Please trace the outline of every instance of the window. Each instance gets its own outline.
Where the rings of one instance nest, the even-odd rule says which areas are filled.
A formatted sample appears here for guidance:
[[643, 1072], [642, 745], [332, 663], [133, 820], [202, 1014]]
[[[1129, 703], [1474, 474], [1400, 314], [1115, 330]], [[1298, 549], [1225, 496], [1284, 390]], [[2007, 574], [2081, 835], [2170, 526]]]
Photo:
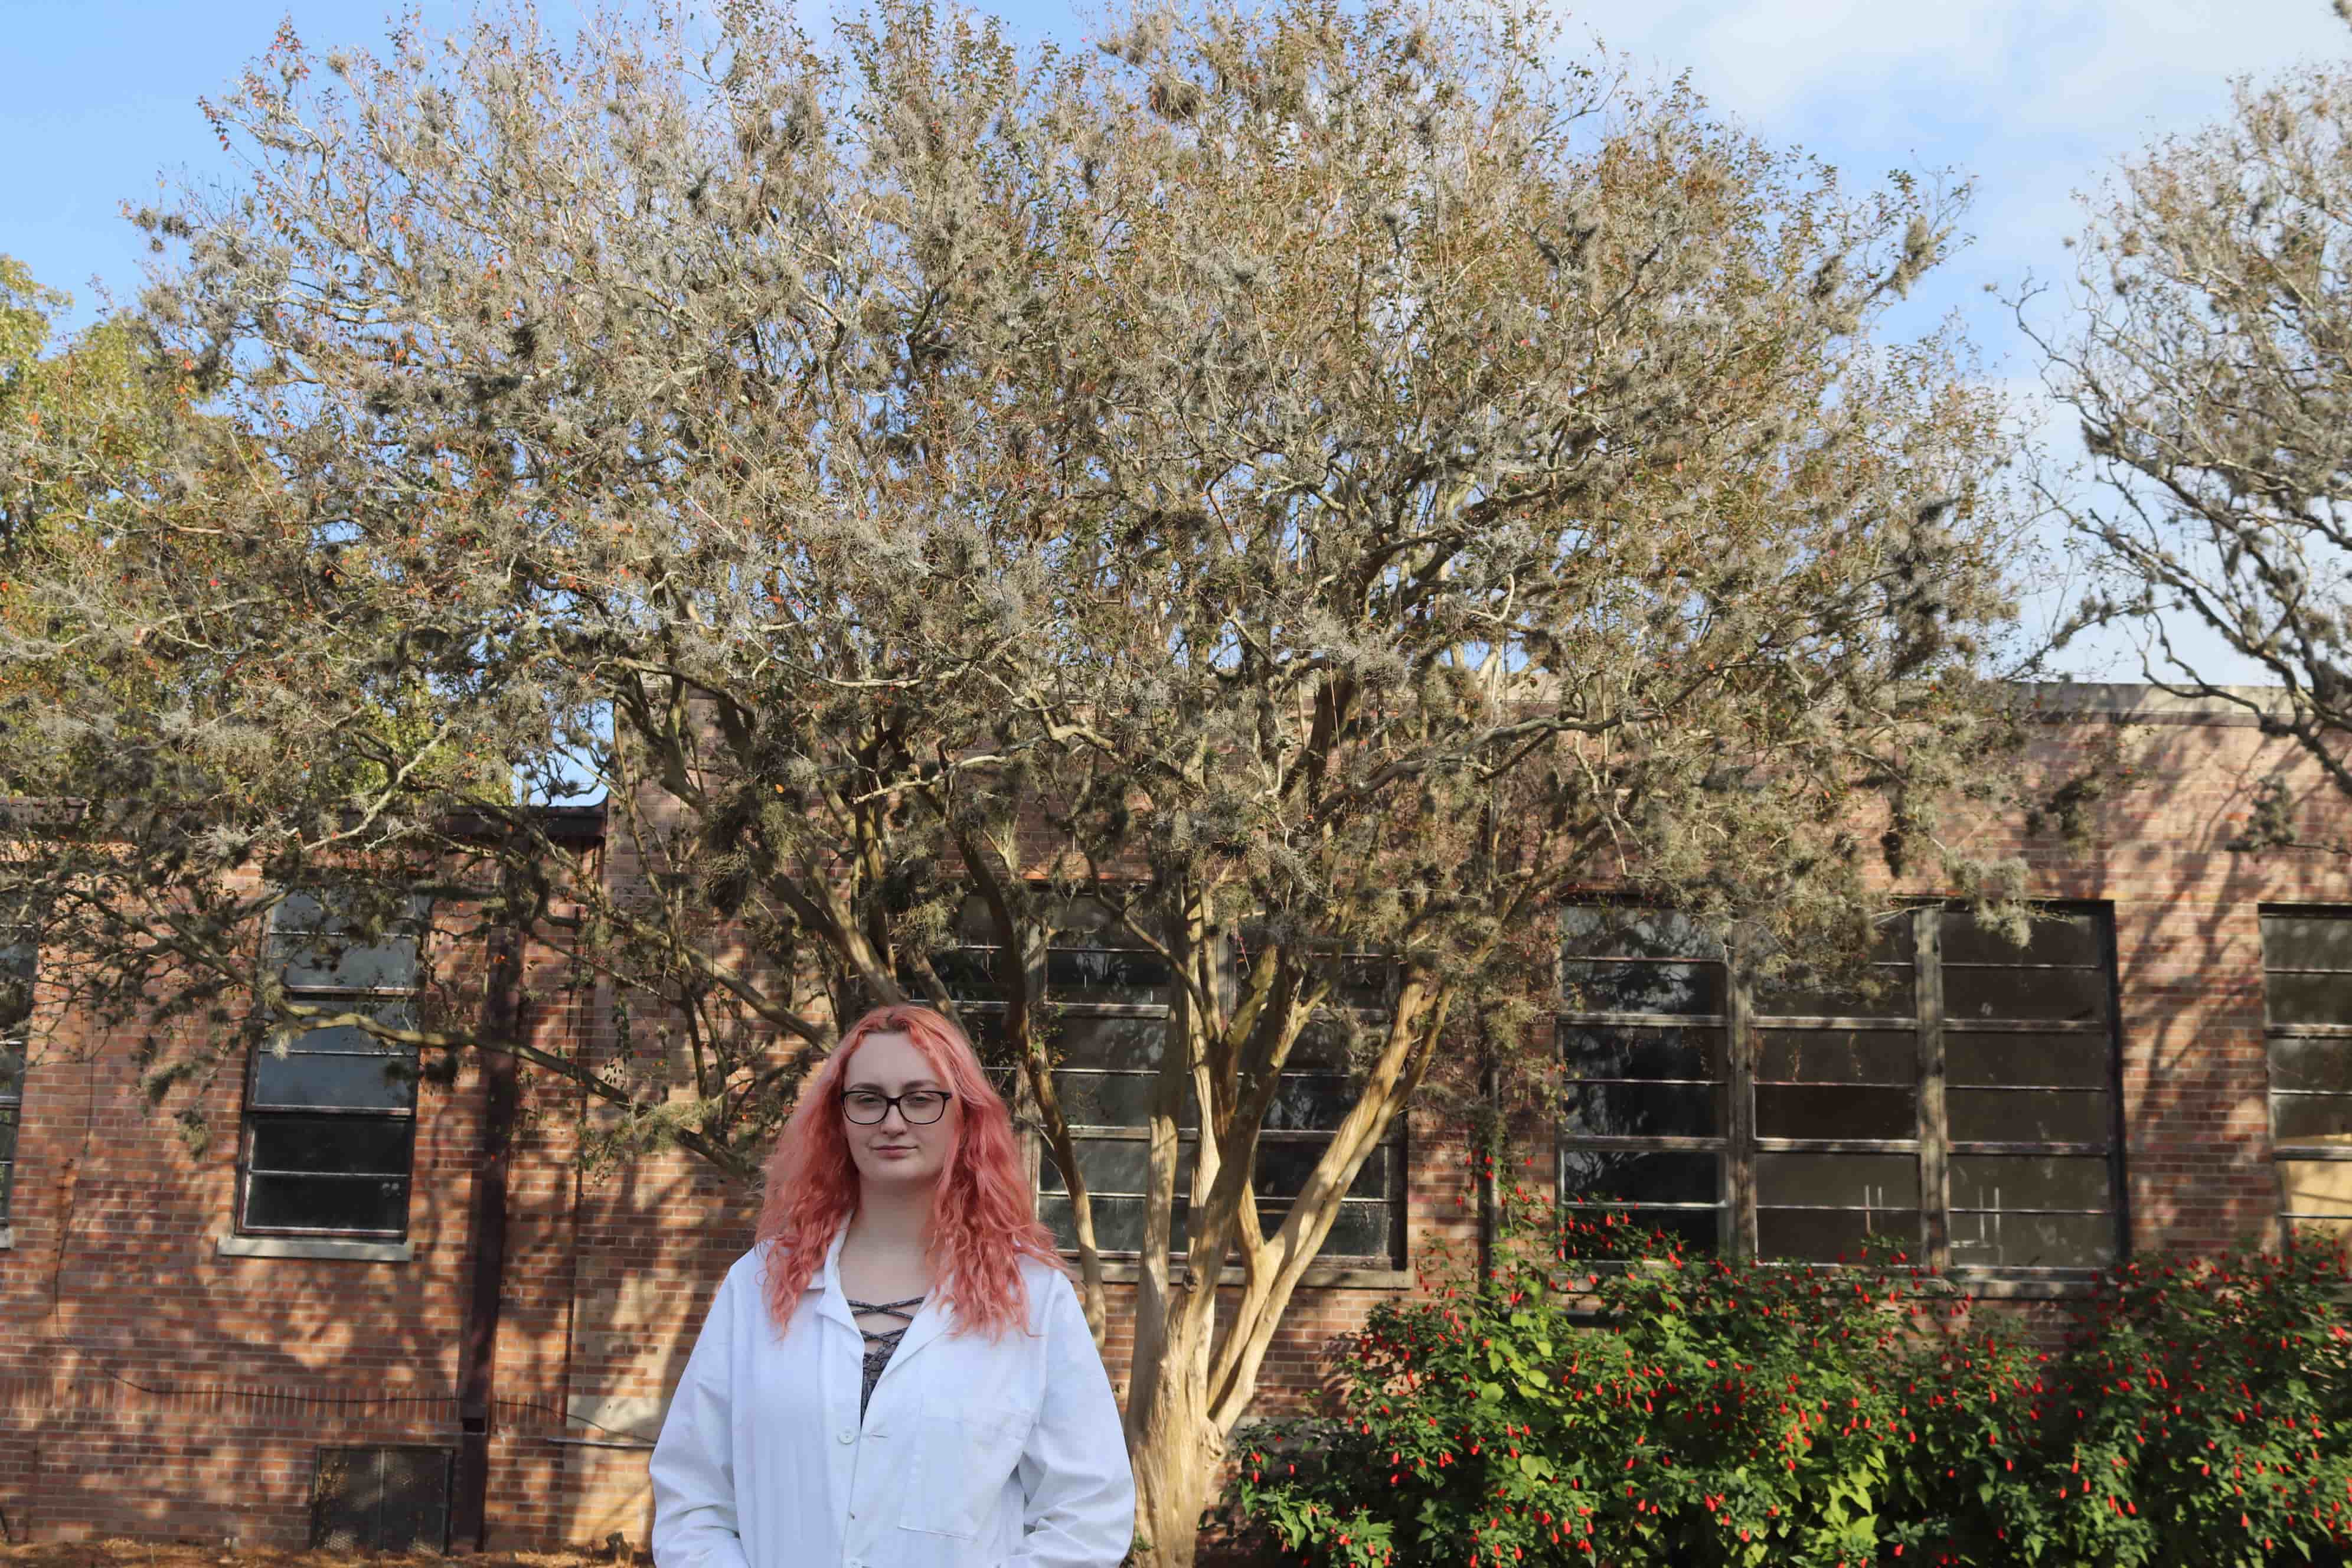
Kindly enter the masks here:
[[[1138, 1254], [1144, 1229], [1148, 1121], [1170, 1016], [1169, 976], [1163, 960], [1123, 931], [1107, 909], [1080, 900], [1061, 912], [1045, 966], [1055, 1090], [1067, 1118], [1091, 1202], [1097, 1247], [1106, 1254]], [[1354, 1098], [1348, 1072], [1346, 1024], [1333, 1016], [1299, 1041], [1260, 1132], [1255, 1186], [1262, 1226], [1277, 1227]], [[1361, 1167], [1318, 1256], [1388, 1269], [1402, 1257], [1404, 1162], [1402, 1121]], [[990, 926], [976, 899], [958, 923], [968, 941], [934, 957], [934, 965], [976, 1030], [984, 1037], [1003, 1007], [995, 985], [1003, 952], [985, 940]], [[1066, 1248], [1076, 1249], [1076, 1231], [1067, 1184], [1045, 1150], [1037, 1158], [1040, 1215]], [[1186, 1185], [1197, 1136], [1197, 1106], [1189, 1091], [1180, 1121], [1180, 1166], [1171, 1246], [1185, 1247]], [[1360, 963], [1348, 965], [1349, 1003], [1367, 1002]], [[1353, 1015], [1360, 1022], [1377, 1018], [1377, 1012], [1360, 1007]]]
[[1611, 1206], [1692, 1247], [1773, 1259], [1833, 1261], [1873, 1241], [1954, 1270], [2094, 1268], [2113, 1261], [2118, 1240], [2112, 964], [2104, 921], [2089, 911], [2050, 912], [2033, 921], [2024, 949], [1981, 927], [1964, 910], [1925, 907], [1884, 920], [1865, 979], [1845, 994], [1738, 981], [1729, 955], [1681, 916], [1618, 906], [1565, 911], [1559, 1036], [1563, 1068], [1558, 1175], [1562, 1197]]
[[2290, 1228], [2302, 1226], [2352, 1232], [2352, 911], [2266, 910], [2261, 916], [2265, 987], [2270, 1110], [2274, 1159], [2281, 1189], [2282, 1216]]
[[[387, 1046], [354, 1026], [340, 1026], [301, 1032], [255, 1051], [250, 1065], [241, 1146], [238, 1229], [247, 1234], [321, 1234], [398, 1239], [406, 1234], [415, 1131], [416, 1058], [412, 1049]], [[345, 924], [314, 896], [293, 893], [278, 909], [269, 938], [291, 1000], [411, 1025], [419, 981], [416, 937], [404, 933], [368, 945], [352, 940]], [[424, 929], [421, 904], [412, 917], [415, 931]]]
[[27, 1025], [32, 1009], [37, 955], [37, 943], [20, 927], [16, 940], [0, 947], [0, 1228], [9, 1224], [24, 1079], [28, 1058]]

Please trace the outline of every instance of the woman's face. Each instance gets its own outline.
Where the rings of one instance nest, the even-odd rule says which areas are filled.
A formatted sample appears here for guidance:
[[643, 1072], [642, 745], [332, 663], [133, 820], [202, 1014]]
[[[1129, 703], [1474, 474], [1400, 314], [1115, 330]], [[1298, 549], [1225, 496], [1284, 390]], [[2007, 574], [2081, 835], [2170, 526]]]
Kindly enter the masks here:
[[902, 1104], [884, 1110], [880, 1121], [866, 1125], [851, 1117], [861, 1097], [898, 1097], [919, 1091], [944, 1092], [948, 1088], [908, 1037], [895, 1032], [867, 1036], [857, 1047], [843, 1079], [843, 1128], [862, 1184], [914, 1187], [933, 1184], [945, 1168], [954, 1140], [960, 1108], [950, 1099], [939, 1119], [927, 1124], [908, 1121]]

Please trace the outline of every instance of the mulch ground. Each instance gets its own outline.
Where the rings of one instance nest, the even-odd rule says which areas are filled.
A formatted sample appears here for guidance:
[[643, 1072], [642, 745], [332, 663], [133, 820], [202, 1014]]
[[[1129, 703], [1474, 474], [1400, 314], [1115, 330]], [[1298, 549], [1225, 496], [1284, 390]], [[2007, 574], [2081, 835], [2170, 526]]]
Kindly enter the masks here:
[[451, 1568], [452, 1562], [462, 1562], [464, 1568], [612, 1568], [612, 1561], [581, 1553], [489, 1552], [457, 1560], [427, 1556], [358, 1554], [253, 1547], [228, 1551], [218, 1547], [112, 1540], [0, 1546], [0, 1568]]

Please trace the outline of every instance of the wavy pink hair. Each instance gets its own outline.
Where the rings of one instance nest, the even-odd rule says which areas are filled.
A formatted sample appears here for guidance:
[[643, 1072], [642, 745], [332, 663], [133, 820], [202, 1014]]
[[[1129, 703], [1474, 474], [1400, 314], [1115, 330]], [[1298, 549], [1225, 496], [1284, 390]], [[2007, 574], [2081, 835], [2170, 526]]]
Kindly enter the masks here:
[[876, 1035], [904, 1035], [952, 1094], [953, 1141], [934, 1193], [931, 1248], [942, 1304], [954, 1310], [960, 1328], [978, 1328], [992, 1335], [1025, 1324], [1027, 1304], [1018, 1262], [1024, 1254], [1064, 1269], [1053, 1236], [1038, 1220], [1008, 1110], [986, 1077], [970, 1040], [950, 1019], [926, 1005], [897, 1005], [875, 1009], [857, 1020], [806, 1086], [765, 1168], [766, 1193], [756, 1237], [769, 1246], [762, 1276], [770, 1314], [780, 1334], [788, 1325], [833, 1238], [856, 1209], [859, 1188], [837, 1096], [858, 1047]]

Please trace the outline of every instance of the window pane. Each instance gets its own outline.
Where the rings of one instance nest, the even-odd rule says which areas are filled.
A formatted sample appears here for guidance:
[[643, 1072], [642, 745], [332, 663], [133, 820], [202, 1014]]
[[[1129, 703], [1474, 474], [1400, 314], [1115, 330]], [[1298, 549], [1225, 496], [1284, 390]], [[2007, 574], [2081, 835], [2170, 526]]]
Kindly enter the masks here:
[[1915, 971], [1907, 965], [1874, 965], [1861, 978], [1850, 984], [1829, 984], [1792, 976], [1758, 983], [1755, 1008], [1760, 1016], [1913, 1017], [1916, 1012]]
[[1268, 1129], [1301, 1131], [1328, 1131], [1336, 1128], [1354, 1103], [1355, 1096], [1346, 1079], [1336, 1075], [1308, 1074], [1283, 1074], [1261, 1125]]
[[[1256, 1190], [1261, 1197], [1294, 1197], [1301, 1189], [1328, 1144], [1323, 1140], [1261, 1142], [1257, 1150], [1255, 1175]], [[1378, 1145], [1367, 1157], [1349, 1192], [1349, 1196], [1383, 1200], [1389, 1193], [1393, 1147]]]
[[2045, 1021], [2096, 1021], [2105, 1018], [2109, 979], [2105, 971], [2095, 969], [2024, 969], [1947, 963], [1943, 968], [1946, 1019], [1959, 1024], [1973, 1019], [2008, 1019]]
[[2286, 1213], [2290, 1215], [2352, 1215], [2352, 1162], [2319, 1161], [2280, 1161], [2278, 1166]]
[[1955, 1207], [1979, 1210], [2105, 1210], [2110, 1203], [2108, 1162], [2099, 1157], [1960, 1155], [1950, 1160], [1949, 1177], [1951, 1202]]
[[2337, 915], [2311, 914], [2304, 915], [2263, 915], [2261, 920], [2263, 958], [2266, 967], [2276, 969], [2320, 969], [2352, 970], [2352, 918]]
[[1563, 1203], [1718, 1204], [1722, 1197], [1721, 1155], [1710, 1152], [1565, 1149], [1559, 1152], [1559, 1197]]
[[[1391, 1209], [1386, 1203], [1344, 1200], [1317, 1256], [1324, 1258], [1340, 1257], [1387, 1259], [1393, 1254]], [[1262, 1201], [1259, 1205], [1261, 1231], [1271, 1234], [1285, 1221], [1290, 1205], [1286, 1203]]]
[[1560, 1131], [1566, 1137], [1721, 1136], [1724, 1126], [1724, 1090], [1718, 1086], [1588, 1081], [1567, 1084], [1562, 1094]]
[[2106, 1143], [2112, 1135], [2106, 1094], [2101, 1091], [1964, 1089], [1948, 1089], [1947, 1102], [1950, 1138], [1957, 1142]]
[[1825, 1083], [1914, 1085], [1918, 1076], [1917, 1037], [1910, 1031], [1876, 1031], [1769, 1029], [1763, 1032], [1759, 1076], [1764, 1079]]
[[1389, 1019], [1385, 1016], [1365, 1015], [1343, 1009], [1336, 1012], [1327, 1008], [1317, 1011], [1294, 1043], [1286, 1065], [1292, 1069], [1319, 1068], [1345, 1071], [1356, 1061], [1368, 1061], [1386, 1042]]
[[406, 1228], [408, 1180], [404, 1177], [362, 1178], [249, 1175], [245, 1223], [248, 1229], [288, 1229], [403, 1233]]
[[[1105, 1252], [1140, 1252], [1146, 1208], [1143, 1198], [1091, 1198], [1090, 1203], [1097, 1248]], [[1065, 1249], [1075, 1250], [1078, 1245], [1070, 1198], [1064, 1194], [1047, 1194], [1039, 1197], [1039, 1215]], [[1187, 1244], [1185, 1206], [1179, 1203], [1172, 1216], [1171, 1250], [1181, 1252]]]
[[2266, 975], [2268, 1018], [2272, 1026], [2352, 1023], [2352, 973], [2290, 973], [2274, 972]]
[[[1156, 1073], [1109, 1073], [1087, 1070], [1057, 1070], [1054, 1078], [1066, 1120], [1074, 1125], [1139, 1127], [1146, 1125], [1157, 1086]], [[1189, 1085], [1179, 1125], [1189, 1129], [1197, 1125], [1196, 1107]]]
[[2108, 1042], [2105, 1035], [1991, 1034], [1950, 1031], [1945, 1037], [1947, 1079], [1949, 1084], [1967, 1086], [2042, 1085], [2104, 1089], [2106, 1085]]
[[1981, 923], [1965, 910], [1943, 911], [1939, 931], [1943, 960], [1948, 963], [2002, 965], [2053, 965], [2100, 968], [2105, 963], [2105, 953], [2100, 921], [2091, 914], [2038, 914], [2030, 921], [2028, 943], [2021, 948]]
[[22, 1052], [11, 1050], [0, 1050], [0, 1104], [13, 1105], [20, 1100], [26, 1069], [26, 1058]]
[[1854, 1088], [1841, 1086], [1759, 1086], [1755, 1090], [1758, 1135], [1768, 1138], [1915, 1140], [1917, 1136], [1916, 1090], [1908, 1088]]
[[[1072, 1140], [1090, 1194], [1140, 1194], [1146, 1191], [1149, 1142], [1139, 1139], [1076, 1139]], [[1193, 1163], [1193, 1142], [1180, 1139], [1174, 1192], [1181, 1197], [1187, 1193]], [[1040, 1184], [1043, 1191], [1066, 1191], [1066, 1185], [1048, 1146], [1041, 1162]]]
[[1598, 1028], [1561, 1028], [1560, 1040], [1563, 1062], [1569, 1076], [1580, 1078], [1721, 1080], [1724, 1077], [1724, 1032], [1710, 1028], [1620, 1026]]
[[1724, 1010], [1723, 970], [1718, 964], [1677, 963], [1620, 963], [1571, 960], [1561, 964], [1563, 1010], [1580, 1013], [1639, 1013], [1696, 1016], [1720, 1016]]
[[1859, 1261], [1866, 1243], [1875, 1242], [1889, 1251], [1899, 1249], [1914, 1258], [1918, 1255], [1917, 1209], [1874, 1211], [1759, 1207], [1758, 1239], [1759, 1257], [1775, 1260], [1820, 1262]]
[[1560, 927], [1563, 954], [1573, 957], [1720, 960], [1724, 953], [1720, 943], [1686, 917], [1678, 913], [1625, 906], [1601, 905], [1563, 910]]
[[256, 1170], [327, 1173], [365, 1173], [405, 1176], [411, 1169], [414, 1121], [407, 1118], [271, 1116], [257, 1118], [253, 1121], [249, 1163]]
[[293, 988], [404, 989], [414, 987], [417, 980], [416, 942], [413, 936], [390, 937], [373, 945], [347, 942], [333, 936], [290, 932], [281, 929], [276, 938], [278, 954], [284, 964], [285, 984]]
[[416, 1068], [410, 1055], [289, 1055], [282, 1058], [265, 1048], [256, 1054], [251, 1104], [257, 1108], [325, 1108], [352, 1110], [408, 1110], [415, 1104]]
[[2352, 1093], [2352, 1039], [2281, 1038], [2270, 1041], [2271, 1086], [2276, 1089]]
[[1054, 948], [1047, 956], [1047, 986], [1051, 999], [1063, 1002], [1153, 1004], [1166, 1001], [1167, 968], [1157, 954], [1128, 949], [1104, 948]]
[[1721, 1247], [1721, 1210], [1649, 1208], [1570, 1208], [1563, 1211], [1568, 1257], [1574, 1258], [1604, 1259], [1646, 1255], [1670, 1247], [1692, 1253], [1712, 1254]]
[[1964, 1268], [2032, 1267], [2099, 1268], [2112, 1261], [2114, 1224], [2110, 1216], [1964, 1211], [1956, 1208], [1949, 1219], [1952, 1263]]
[[1835, 1207], [1868, 1210], [1906, 1210], [1916, 1215], [1919, 1203], [1917, 1159], [1915, 1155], [1865, 1155], [1826, 1153], [1764, 1152], [1758, 1155], [1758, 1202], [1765, 1205]]
[[2339, 1146], [2352, 1143], [2352, 1096], [2285, 1094], [2273, 1096], [2274, 1138], [2279, 1142]]
[[[403, 1047], [379, 1040], [356, 1026], [339, 1026], [303, 1031], [288, 1038], [289, 1054], [335, 1054], [380, 1056], [400, 1052]], [[387, 1005], [369, 1005], [349, 1008], [350, 1012], [373, 1017], [391, 1027], [403, 1028], [414, 1027], [414, 1014], [406, 1003]]]
[[1057, 1052], [1063, 1066], [1077, 1068], [1157, 1069], [1171, 1029], [1169, 1020], [1161, 1016], [1117, 1017], [1066, 1016], [1060, 1019], [1058, 1028], [1049, 1033], [1050, 1048]]

